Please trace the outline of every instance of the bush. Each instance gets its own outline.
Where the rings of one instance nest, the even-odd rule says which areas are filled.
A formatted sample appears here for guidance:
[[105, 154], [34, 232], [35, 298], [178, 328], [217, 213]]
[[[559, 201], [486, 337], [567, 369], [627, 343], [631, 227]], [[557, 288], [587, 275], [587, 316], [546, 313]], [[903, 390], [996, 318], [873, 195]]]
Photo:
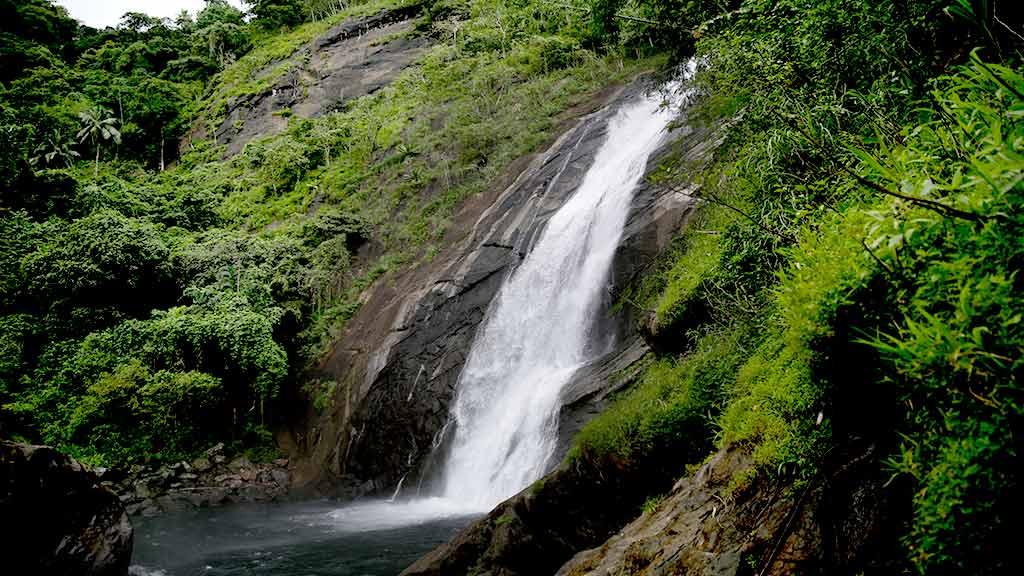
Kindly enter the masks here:
[[102, 373], [78, 402], [68, 418], [66, 433], [62, 443], [90, 461], [109, 463], [128, 462], [139, 459], [172, 460], [189, 457], [223, 435], [227, 414], [224, 408], [221, 381], [211, 375], [199, 372], [178, 372], [160, 371], [152, 373], [137, 360], [130, 360], [108, 373]]
[[71, 223], [54, 222], [45, 230], [46, 236], [34, 251], [25, 256], [22, 265], [27, 284], [26, 289], [43, 308], [65, 310], [70, 306], [98, 307], [119, 305], [133, 314], [140, 314], [167, 302], [164, 298], [174, 291], [167, 269], [170, 252], [159, 227], [144, 220], [129, 218], [113, 210], [103, 210]]
[[570, 457], [597, 460], [608, 458], [627, 465], [639, 463], [671, 448], [673, 459], [680, 464], [692, 462], [703, 457], [712, 444], [711, 421], [720, 409], [722, 396], [734, 378], [737, 368], [750, 353], [750, 340], [755, 337], [752, 325], [739, 325], [709, 334], [701, 339], [693, 352], [677, 360], [665, 359], [653, 360], [638, 383], [582, 429], [577, 437]]

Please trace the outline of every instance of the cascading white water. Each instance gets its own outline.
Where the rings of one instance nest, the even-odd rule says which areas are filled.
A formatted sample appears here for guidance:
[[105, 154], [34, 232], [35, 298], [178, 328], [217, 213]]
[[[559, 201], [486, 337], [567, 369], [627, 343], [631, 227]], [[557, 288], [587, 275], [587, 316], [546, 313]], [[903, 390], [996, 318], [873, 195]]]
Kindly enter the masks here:
[[[576, 370], [594, 358], [588, 356], [589, 335], [599, 312], [613, 256], [619, 242], [635, 189], [672, 116], [671, 108], [662, 108], [662, 95], [649, 95], [625, 106], [610, 121], [607, 137], [579, 188], [563, 207], [552, 216], [533, 250], [504, 284], [476, 338], [462, 374], [452, 412], [456, 430], [445, 466], [443, 491], [431, 497], [400, 500], [404, 476], [390, 498], [351, 503], [326, 513], [293, 516], [290, 521], [313, 527], [324, 526], [337, 533], [381, 531], [479, 514], [524, 488], [543, 474], [556, 446], [559, 395]], [[678, 99], [678, 84], [671, 84], [666, 92]], [[696, 65], [691, 62], [683, 77], [691, 76]]]
[[443, 497], [485, 510], [508, 498], [543, 475], [556, 446], [560, 391], [578, 369], [592, 358], [588, 357], [589, 334], [600, 311], [612, 260], [620, 240], [635, 188], [643, 175], [650, 154], [657, 148], [673, 115], [659, 95], [649, 95], [627, 104], [610, 121], [607, 137], [576, 193], [550, 219], [539, 241], [502, 288], [478, 333], [461, 375], [451, 415], [457, 426], [443, 474]]

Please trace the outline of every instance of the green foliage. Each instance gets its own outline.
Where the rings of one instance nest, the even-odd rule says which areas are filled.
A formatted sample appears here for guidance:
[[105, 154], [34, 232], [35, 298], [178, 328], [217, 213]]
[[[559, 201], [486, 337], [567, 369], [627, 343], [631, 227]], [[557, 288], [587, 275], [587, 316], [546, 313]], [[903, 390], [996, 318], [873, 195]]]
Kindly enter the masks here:
[[47, 65], [64, 54], [77, 29], [77, 23], [70, 18], [65, 9], [46, 0], [3, 0], [0, 4], [0, 18], [4, 24], [0, 32], [0, 82], [8, 82], [30, 67]]
[[331, 380], [313, 380], [304, 385], [304, 390], [311, 399], [314, 408], [318, 414], [330, 409], [333, 404], [335, 391], [337, 387], [337, 381]]
[[54, 342], [43, 351], [34, 372], [27, 374], [25, 388], [7, 408], [14, 416], [33, 419], [43, 440], [88, 457], [91, 461], [119, 464], [145, 457], [176, 458], [204, 447], [204, 443], [218, 439], [247, 437], [250, 426], [258, 424], [268, 416], [266, 402], [275, 398], [288, 375], [287, 354], [273, 338], [280, 311], [274, 309], [255, 311], [239, 294], [205, 306], [196, 305], [155, 312], [150, 319], [124, 321], [109, 329], [93, 332], [80, 341]]
[[[0, 5], [0, 14], [11, 29], [0, 36], [0, 105], [8, 104], [21, 110], [20, 122], [33, 126], [27, 151], [38, 150], [32, 157], [46, 158], [53, 150], [61, 151], [72, 133], [79, 131], [79, 149], [61, 152], [61, 162], [74, 162], [72, 153], [97, 158], [102, 144], [124, 142], [124, 146], [109, 147], [117, 156], [141, 160], [160, 168], [177, 155], [176, 141], [185, 133], [191, 119], [192, 107], [205, 81], [249, 50], [251, 31], [239, 11], [224, 0], [209, 1], [196, 18], [182, 17], [173, 22], [135, 13], [126, 14], [119, 26], [100, 31], [79, 26], [49, 0], [35, 1]], [[4, 153], [26, 151], [20, 147]], [[81, 116], [86, 126], [78, 125]]]
[[251, 9], [257, 23], [262, 27], [270, 30], [274, 30], [284, 27], [290, 27], [301, 23], [303, 19], [302, 0], [253, 0]]
[[[65, 314], [70, 306], [95, 308], [117, 307], [130, 313], [148, 313], [148, 303], [160, 303], [159, 296], [172, 290], [168, 285], [172, 280], [167, 269], [170, 251], [160, 228], [144, 220], [128, 218], [113, 210], [103, 210], [68, 224], [57, 220], [48, 221], [40, 232], [44, 236], [33, 251], [24, 255], [20, 263], [26, 290], [42, 309], [49, 309], [59, 316]], [[67, 318], [55, 319], [57, 323]]]
[[711, 444], [710, 419], [720, 409], [723, 393], [729, 386], [738, 366], [751, 352], [747, 349], [752, 339], [756, 341], [752, 326], [739, 325], [706, 335], [700, 340], [693, 352], [677, 360], [655, 360], [647, 369], [641, 380], [610, 407], [585, 426], [576, 438], [570, 458], [600, 459], [609, 458], [626, 466], [663, 453], [669, 448], [677, 462], [688, 463], [701, 459]]
[[21, 260], [34, 249], [34, 245], [37, 240], [37, 225], [24, 213], [16, 212], [12, 213], [0, 214], [0, 305], [5, 309], [12, 307], [23, 292], [25, 278], [20, 272]]
[[6, 402], [10, 400], [12, 395], [20, 391], [20, 384], [19, 379], [29, 366], [29, 360], [26, 343], [31, 337], [35, 328], [31, 316], [22, 314], [0, 316], [0, 402]]
[[151, 372], [137, 360], [130, 360], [110, 372], [102, 373], [88, 389], [78, 404], [70, 412], [64, 432], [66, 442], [78, 455], [94, 462], [116, 462], [128, 460], [145, 453], [153, 458], [171, 460], [184, 457], [205, 446], [204, 441], [210, 441], [209, 431], [216, 427], [217, 407], [222, 401], [221, 380], [200, 372]]
[[910, 407], [901, 425], [905, 440], [894, 468], [913, 477], [919, 489], [914, 498], [914, 522], [907, 540], [913, 562], [921, 573], [943, 571], [1000, 572], [1012, 565], [1012, 558], [992, 554], [992, 545], [1012, 540], [1012, 520], [997, 512], [1019, 505], [1018, 441], [1014, 437], [1023, 422], [1020, 375], [1024, 309], [1018, 276], [1024, 256], [1020, 242], [1024, 163], [1019, 153], [1024, 140], [1024, 76], [1017, 70], [973, 58], [958, 74], [940, 79], [932, 96], [935, 107], [921, 111], [917, 126], [906, 134], [901, 146], [864, 160], [863, 171], [883, 182], [897, 183], [904, 192], [977, 214], [980, 221], [951, 217], [917, 203], [895, 199], [888, 210], [872, 213], [871, 242], [897, 279], [894, 301], [899, 307], [894, 329], [882, 329], [869, 342], [881, 352], [889, 368], [885, 381], [896, 388], [900, 400]]
[[705, 217], [711, 211], [704, 211], [698, 221], [694, 222], [689, 232], [684, 234], [685, 244], [684, 253], [672, 259], [672, 266], [664, 272], [665, 285], [658, 296], [654, 309], [657, 323], [656, 330], [660, 330], [684, 318], [700, 315], [694, 308], [699, 302], [699, 290], [704, 279], [713, 275], [714, 269], [720, 265], [722, 247], [719, 235], [716, 230], [704, 228]]
[[[887, 463], [914, 487], [904, 538], [906, 572], [1006, 574], [1020, 566], [1011, 550], [1013, 517], [1001, 511], [1019, 509], [1020, 358], [1022, 349], [1020, 284], [1021, 114], [1024, 89], [1017, 57], [1008, 65], [982, 61], [975, 52], [969, 63], [946, 75], [950, 62], [965, 60], [968, 45], [984, 45], [989, 57], [1004, 57], [1021, 44], [993, 2], [886, 3], [850, 1], [807, 3], [745, 1], [702, 10], [695, 2], [685, 8], [666, 3], [617, 4], [619, 16], [664, 8], [658, 20], [696, 31], [696, 44], [673, 43], [683, 55], [693, 48], [706, 64], [695, 81], [704, 94], [690, 119], [722, 127], [724, 141], [699, 174], [671, 159], [658, 179], [681, 187], [697, 180], [702, 211], [665, 257], [622, 300], [645, 309], [658, 345], [677, 340], [685, 354], [656, 359], [648, 378], [580, 435], [579, 443], [597, 454], [637, 457], [646, 443], [645, 426], [662, 407], [651, 383], [663, 374], [663, 389], [686, 389], [692, 379], [682, 369], [696, 360], [721, 366], [716, 403], [702, 426], [682, 419], [659, 433], [692, 462], [693, 439], [717, 429], [718, 445], [740, 445], [751, 452], [758, 466], [751, 474], [812, 478], [833, 452], [867, 440], [895, 454]], [[736, 338], [738, 352], [709, 350], [707, 340], [738, 324], [740, 318], [756, 326]], [[646, 31], [619, 18], [618, 39], [625, 46]], [[734, 478], [735, 487], [751, 483], [752, 475]], [[697, 430], [672, 440], [675, 430]]]
[[607, 42], [611, 39], [617, 40], [620, 46], [641, 50], [648, 50], [654, 47], [665, 48], [685, 53], [692, 50], [692, 33], [699, 24], [707, 22], [724, 11], [734, 8], [740, 2], [732, 1], [690, 0], [589, 0], [590, 30], [594, 42]]
[[652, 514], [664, 500], [664, 495], [658, 495], [649, 497], [645, 500], [642, 506], [642, 513], [646, 515]]
[[[287, 387], [300, 388], [299, 376], [358, 310], [365, 290], [400, 268], [437, 252], [451, 216], [461, 203], [499, 178], [514, 160], [537, 149], [562, 120], [560, 114], [604, 86], [661, 61], [626, 62], [597, 56], [580, 43], [583, 21], [541, 1], [509, 3], [492, 0], [433, 5], [415, 33], [432, 36], [433, 47], [391, 85], [315, 119], [288, 115], [285, 132], [251, 142], [241, 154], [228, 158], [201, 134], [203, 125], [219, 125], [229, 102], [265, 91], [291, 68], [296, 50], [342, 20], [415, 3], [410, 1], [262, 3], [250, 24], [226, 2], [214, 0], [195, 17], [168, 21], [130, 12], [118, 27], [100, 31], [79, 28], [67, 50], [39, 67], [24, 67], [0, 92], [4, 167], [0, 219], [2, 283], [0, 344], [7, 355], [0, 370], [3, 429], [52, 443], [95, 462], [123, 464], [147, 458], [183, 457], [206, 442], [221, 441], [273, 457], [271, 430], [278, 425], [279, 404]], [[306, 386], [315, 408], [324, 409], [333, 395], [333, 382]], [[169, 408], [156, 430], [146, 427], [160, 402]], [[178, 158], [176, 142], [192, 127], [187, 154]], [[273, 8], [302, 6], [296, 14]], [[183, 421], [190, 410], [197, 421]]]

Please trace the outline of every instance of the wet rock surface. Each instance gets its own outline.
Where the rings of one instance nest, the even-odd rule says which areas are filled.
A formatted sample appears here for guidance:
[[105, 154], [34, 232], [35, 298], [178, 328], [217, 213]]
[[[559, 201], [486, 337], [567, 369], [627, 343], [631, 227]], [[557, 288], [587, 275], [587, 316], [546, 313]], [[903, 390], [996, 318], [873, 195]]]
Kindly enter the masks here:
[[347, 102], [372, 93], [390, 84], [401, 72], [424, 54], [430, 43], [426, 37], [414, 34], [415, 18], [422, 9], [418, 3], [409, 6], [343, 22], [309, 43], [283, 62], [274, 62], [255, 75], [256, 79], [274, 74], [283, 67], [286, 71], [269, 89], [261, 93], [229, 100], [227, 114], [213, 135], [217, 143], [226, 145], [226, 156], [238, 154], [249, 141], [282, 132], [288, 127], [288, 117], [312, 118], [342, 107]]
[[638, 513], [647, 494], [666, 490], [681, 470], [670, 466], [675, 461], [666, 453], [662, 463], [652, 459], [653, 467], [625, 467], [614, 461], [590, 462], [584, 460], [565, 462], [551, 474], [500, 505], [485, 517], [468, 527], [451, 541], [434, 550], [403, 572], [403, 576], [444, 576], [458, 574], [473, 574], [479, 576], [533, 576], [553, 573], [577, 551], [598, 545]]
[[[594, 463], [581, 460], [563, 465], [538, 483], [512, 498], [407, 569], [402, 576], [438, 576], [454, 574], [485, 576], [530, 576], [555, 573], [559, 576], [679, 575], [736, 576], [741, 575], [899, 573], [898, 534], [905, 512], [894, 506], [900, 486], [890, 486], [873, 445], [838, 454], [821, 474], [801, 484], [784, 477], [770, 479], [762, 474], [745, 485], [734, 482], [752, 470], [753, 460], [741, 446], [721, 450], [695, 472], [673, 483], [672, 478], [683, 471], [671, 469], [672, 453], [661, 453], [630, 469], [609, 461]], [[648, 495], [664, 495], [653, 510], [643, 512]]]
[[637, 335], [630, 335], [623, 342], [616, 346], [614, 351], [576, 373], [564, 389], [562, 395], [562, 407], [559, 417], [559, 442], [553, 457], [555, 461], [561, 461], [571, 448], [573, 439], [583, 426], [609, 406], [615, 394], [635, 384], [643, 373], [643, 359], [648, 355], [649, 350], [645, 342]]
[[[481, 321], [503, 282], [537, 241], [547, 220], [579, 186], [606, 134], [607, 122], [622, 103], [648, 87], [645, 81], [607, 93], [596, 104], [597, 111], [575, 121], [546, 151], [518, 167], [519, 175], [509, 186], [470, 200], [456, 218], [444, 250], [429, 263], [373, 288], [321, 370], [325, 377], [338, 382], [332, 406], [301, 440], [309, 457], [298, 482], [317, 486], [320, 492], [345, 497], [391, 491], [404, 477], [406, 490], [429, 490], [434, 462], [443, 456], [444, 430], [458, 377]], [[646, 185], [638, 189], [616, 263], [608, 296], [610, 305], [615, 283], [628, 279], [657, 255], [680, 225], [691, 207], [691, 198]], [[644, 342], [631, 336], [629, 313], [612, 316], [599, 331], [611, 335], [618, 346], [601, 343], [609, 352], [598, 364], [609, 364], [593, 371], [610, 377], [625, 357], [635, 360], [643, 356]], [[607, 396], [595, 388], [614, 388], [607, 379], [571, 387], [566, 402], [573, 405], [567, 437], [592, 415]]]
[[51, 448], [0, 441], [0, 547], [4, 573], [88, 576], [119, 576], [127, 574], [132, 551], [133, 529], [127, 513], [115, 494], [99, 484], [97, 476], [73, 459]]
[[291, 475], [288, 458], [265, 463], [253, 463], [244, 456], [227, 457], [223, 444], [217, 444], [192, 461], [158, 466], [136, 466], [126, 472], [104, 471], [101, 477], [102, 484], [117, 493], [129, 514], [148, 516], [246, 502], [267, 502], [284, 500], [290, 498]]
[[[683, 471], [679, 453], [669, 450], [627, 467], [615, 461], [589, 462], [582, 459], [566, 462], [534, 486], [500, 505], [496, 510], [412, 566], [405, 574], [419, 576], [468, 573], [499, 576], [552, 574], [577, 552], [600, 544], [638, 515], [648, 495], [665, 493]], [[578, 371], [563, 391], [556, 456], [560, 461], [569, 450], [574, 436], [584, 425], [607, 408], [615, 394], [636, 383], [641, 375], [651, 343], [640, 329], [644, 319], [627, 306], [613, 314], [595, 332], [613, 336], [607, 354]], [[645, 182], [635, 193], [631, 210], [613, 265], [609, 288], [609, 311], [617, 290], [626, 286], [651, 265], [692, 214], [695, 184], [671, 191]], [[663, 155], [671, 151], [679, 154], [684, 165], [699, 167], [720, 142], [721, 132], [712, 127], [681, 127], [674, 135], [674, 139], [648, 161], [649, 170], [658, 165]], [[628, 568], [614, 574], [629, 574]]]

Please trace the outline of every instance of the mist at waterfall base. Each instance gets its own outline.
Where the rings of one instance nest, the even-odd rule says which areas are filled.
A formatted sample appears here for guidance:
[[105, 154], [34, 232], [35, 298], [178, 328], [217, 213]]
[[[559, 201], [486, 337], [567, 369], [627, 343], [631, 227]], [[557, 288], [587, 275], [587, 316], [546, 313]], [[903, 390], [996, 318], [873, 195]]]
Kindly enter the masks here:
[[[664, 91], [640, 97], [622, 107], [609, 121], [607, 136], [579, 188], [549, 220], [538, 242], [504, 284], [479, 331], [459, 381], [451, 416], [455, 430], [449, 445], [439, 493], [429, 498], [395, 493], [391, 500], [370, 500], [343, 505], [327, 502], [246, 505], [168, 515], [137, 521], [132, 573], [137, 576], [254, 575], [393, 576], [435, 547], [449, 540], [459, 529], [540, 478], [550, 466], [557, 441], [557, 422], [561, 391], [578, 369], [604, 353], [591, 334], [606, 302], [609, 273], [636, 188], [642, 178], [650, 155], [659, 147], [675, 109], [664, 105]], [[677, 94], [679, 85], [671, 84], [666, 93]]]
[[273, 504], [242, 504], [228, 507], [133, 519], [136, 531], [131, 576], [394, 576], [429, 551], [447, 541], [478, 515], [439, 499], [425, 499], [414, 502], [395, 503], [384, 500], [363, 501], [341, 506], [336, 502], [325, 501]]

